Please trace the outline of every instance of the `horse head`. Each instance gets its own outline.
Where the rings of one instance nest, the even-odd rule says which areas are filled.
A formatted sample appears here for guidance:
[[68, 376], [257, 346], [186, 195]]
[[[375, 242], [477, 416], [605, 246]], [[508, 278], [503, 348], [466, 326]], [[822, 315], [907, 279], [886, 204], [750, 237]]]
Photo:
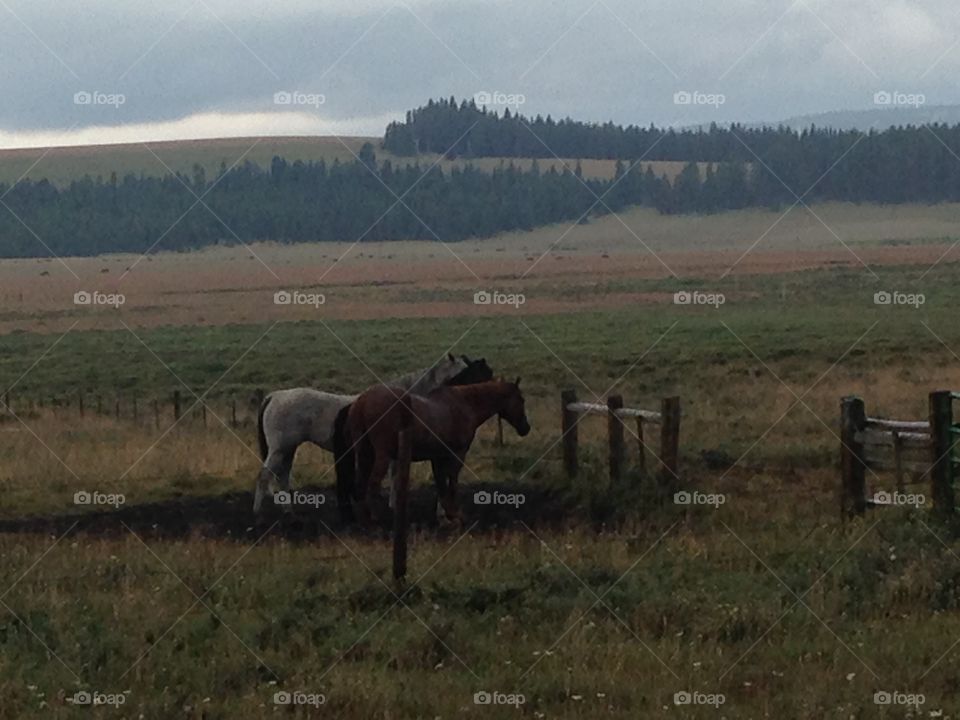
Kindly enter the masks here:
[[501, 380], [500, 382], [504, 387], [504, 391], [501, 408], [498, 414], [512, 426], [520, 437], [524, 437], [529, 433], [531, 428], [525, 412], [525, 401], [522, 393], [519, 388], [520, 377], [512, 383]]
[[445, 383], [450, 386], [465, 385], [470, 385], [489, 381], [494, 378], [494, 374], [484, 357], [473, 361], [467, 355], [460, 355], [461, 359], [465, 363], [465, 367], [460, 372]]

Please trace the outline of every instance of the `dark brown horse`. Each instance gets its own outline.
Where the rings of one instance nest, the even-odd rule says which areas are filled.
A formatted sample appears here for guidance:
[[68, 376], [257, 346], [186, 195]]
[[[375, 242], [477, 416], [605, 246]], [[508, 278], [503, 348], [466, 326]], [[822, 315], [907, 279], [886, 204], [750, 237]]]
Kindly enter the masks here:
[[458, 477], [479, 426], [494, 415], [499, 415], [509, 423], [522, 438], [531, 431], [518, 379], [514, 383], [498, 380], [463, 386], [439, 388], [426, 395], [405, 394], [402, 390], [381, 385], [373, 386], [359, 396], [350, 407], [346, 425], [347, 436], [356, 449], [356, 474], [367, 517], [382, 515], [381, 483], [397, 453], [399, 431], [407, 426], [412, 437], [412, 461], [432, 461], [439, 499], [449, 520], [456, 520], [459, 514], [456, 501]]

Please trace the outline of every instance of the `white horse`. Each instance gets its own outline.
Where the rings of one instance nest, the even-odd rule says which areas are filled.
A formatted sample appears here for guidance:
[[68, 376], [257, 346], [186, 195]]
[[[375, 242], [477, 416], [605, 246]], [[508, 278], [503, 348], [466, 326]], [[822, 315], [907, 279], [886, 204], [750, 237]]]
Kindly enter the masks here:
[[[282, 491], [289, 491], [293, 461], [297, 448], [305, 442], [310, 442], [335, 454], [337, 474], [337, 493], [344, 521], [353, 519], [350, 504], [352, 498], [353, 456], [342, 438], [347, 409], [357, 396], [332, 393], [305, 387], [275, 391], [265, 397], [258, 414], [258, 442], [263, 465], [257, 477], [253, 510], [258, 514], [264, 497], [275, 480]], [[459, 358], [449, 355], [426, 370], [409, 373], [388, 382], [389, 386], [407, 390], [415, 394], [425, 394], [441, 386], [451, 384], [468, 384], [490, 379], [492, 372], [484, 359], [472, 361], [464, 355]]]

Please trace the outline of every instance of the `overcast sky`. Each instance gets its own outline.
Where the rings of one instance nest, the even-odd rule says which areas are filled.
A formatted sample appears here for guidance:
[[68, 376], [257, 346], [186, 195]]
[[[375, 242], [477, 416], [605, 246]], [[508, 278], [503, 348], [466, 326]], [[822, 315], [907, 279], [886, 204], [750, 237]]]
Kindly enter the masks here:
[[895, 93], [893, 103], [921, 98], [928, 105], [960, 103], [960, 8], [945, 0], [912, 2], [871, 0], [726, 0], [722, 2], [607, 0], [327, 0], [163, 0], [86, 0], [79, 4], [42, 0], [0, 0], [0, 147], [262, 134], [381, 134], [386, 122], [432, 97], [501, 93], [522, 101], [521, 112], [624, 123], [688, 125], [713, 120], [754, 122], [834, 110], [873, 108], [875, 92]]

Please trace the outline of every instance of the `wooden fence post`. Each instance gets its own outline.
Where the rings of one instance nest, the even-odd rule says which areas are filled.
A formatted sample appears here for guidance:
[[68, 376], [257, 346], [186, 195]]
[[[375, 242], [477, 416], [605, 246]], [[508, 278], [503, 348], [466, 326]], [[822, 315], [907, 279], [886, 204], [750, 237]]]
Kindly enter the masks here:
[[207, 428], [207, 407], [205, 402], [201, 402], [201, 408], [203, 428]]
[[115, 400], [115, 419], [119, 420], [121, 415], [121, 401], [118, 395]]
[[175, 390], [173, 394], [173, 407], [174, 421], [176, 422], [180, 420], [181, 414], [181, 396], [179, 390]]
[[139, 415], [138, 412], [138, 401], [136, 395], [132, 399], [132, 413], [134, 422], [137, 423]]
[[154, 397], [153, 404], [153, 408], [155, 423], [155, 428], [158, 429], [160, 428], [160, 414], [159, 401]]
[[661, 399], [661, 463], [660, 488], [662, 493], [666, 496], [672, 495], [677, 485], [679, 472], [679, 436], [681, 412], [679, 396]]
[[624, 462], [624, 429], [623, 420], [615, 413], [623, 408], [623, 399], [621, 395], [609, 396], [607, 400], [608, 416], [609, 469], [610, 481], [616, 483], [622, 479]]
[[891, 431], [893, 444], [894, 460], [894, 468], [897, 487], [897, 490], [900, 494], [905, 492], [903, 465], [903, 441], [899, 431], [895, 427]]
[[929, 418], [931, 438], [931, 491], [934, 509], [937, 514], [945, 516], [954, 513], [954, 497], [952, 483], [954, 453], [953, 449], [954, 441], [952, 411], [952, 394], [948, 391], [936, 391], [929, 394]]
[[78, 407], [79, 415], [82, 419], [85, 413], [84, 402], [84, 397], [82, 392], [78, 392]]
[[637, 416], [636, 421], [638, 444], [638, 468], [642, 478], [646, 472], [646, 456], [644, 438], [644, 420], [642, 416]]
[[102, 406], [102, 397], [99, 393], [97, 396], [97, 414], [101, 416], [103, 411]]
[[235, 428], [237, 427], [237, 410], [236, 401], [235, 397], [231, 399], [231, 426]]
[[395, 490], [393, 542], [393, 577], [396, 582], [402, 581], [407, 572], [408, 538], [408, 494], [410, 479], [411, 445], [411, 436], [409, 426], [404, 426], [398, 434], [398, 449], [397, 458], [394, 468], [394, 484]]
[[561, 392], [561, 421], [563, 462], [567, 477], [574, 478], [578, 472], [578, 430], [577, 426], [578, 418], [578, 412], [569, 409], [569, 406], [577, 401], [576, 390], [570, 389]]
[[863, 514], [866, 508], [865, 470], [866, 466], [862, 441], [857, 436], [866, 426], [866, 413], [863, 400], [857, 397], [843, 397], [841, 404], [841, 470], [842, 474], [841, 505], [842, 516], [853, 514]]

